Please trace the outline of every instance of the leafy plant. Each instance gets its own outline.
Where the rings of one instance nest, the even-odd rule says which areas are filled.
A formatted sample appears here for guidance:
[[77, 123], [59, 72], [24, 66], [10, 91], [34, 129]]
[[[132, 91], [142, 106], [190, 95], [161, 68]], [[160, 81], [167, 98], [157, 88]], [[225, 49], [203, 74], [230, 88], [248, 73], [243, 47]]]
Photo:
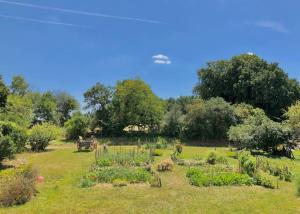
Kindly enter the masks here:
[[54, 125], [47, 123], [42, 123], [44, 124], [40, 124], [33, 126], [29, 132], [29, 140], [31, 147], [32, 150], [35, 151], [44, 151], [51, 141], [52, 141], [58, 138], [61, 134], [61, 129]]
[[212, 173], [212, 170], [210, 173], [206, 173], [199, 169], [195, 168], [190, 168], [192, 169], [189, 169], [186, 176], [189, 178], [191, 184], [195, 186], [222, 186], [243, 185], [249, 185], [253, 184], [253, 179], [247, 175], [245, 174], [241, 174], [234, 172], [216, 172]]
[[217, 153], [213, 151], [211, 151], [208, 155], [207, 159], [207, 163], [211, 164], [215, 164], [217, 160]]
[[159, 149], [155, 149], [152, 154], [154, 155], [152, 156], [162, 156], [163, 155], [163, 151]]

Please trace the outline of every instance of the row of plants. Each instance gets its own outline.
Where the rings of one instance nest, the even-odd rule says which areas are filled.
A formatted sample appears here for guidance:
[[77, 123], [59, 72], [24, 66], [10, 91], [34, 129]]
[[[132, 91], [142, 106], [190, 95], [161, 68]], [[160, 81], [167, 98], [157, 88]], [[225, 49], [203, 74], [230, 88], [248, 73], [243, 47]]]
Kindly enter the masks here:
[[83, 187], [90, 187], [95, 185], [99, 183], [107, 183], [111, 184], [116, 187], [125, 186], [128, 184], [144, 183], [153, 186], [161, 187], [161, 182], [159, 177], [156, 173], [152, 171], [153, 154], [148, 151], [142, 151], [138, 148], [139, 149], [132, 149], [108, 150], [108, 149], [103, 152], [96, 152], [96, 162], [92, 166], [90, 171], [82, 178], [81, 185]]

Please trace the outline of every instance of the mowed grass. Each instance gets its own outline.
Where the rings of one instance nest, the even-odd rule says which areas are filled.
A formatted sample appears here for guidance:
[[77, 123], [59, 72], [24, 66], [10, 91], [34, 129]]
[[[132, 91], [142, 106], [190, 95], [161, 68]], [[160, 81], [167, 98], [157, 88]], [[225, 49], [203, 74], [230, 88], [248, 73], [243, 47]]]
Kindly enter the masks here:
[[[40, 172], [45, 178], [45, 182], [38, 185], [38, 193], [36, 197], [25, 205], [9, 208], [0, 208], [0, 214], [32, 214], [30, 213], [39, 214], [61, 214], [68, 213], [72, 214], [81, 213], [117, 213], [115, 214], [125, 213], [222, 213], [300, 213], [300, 199], [296, 195], [296, 191], [295, 182], [292, 183], [280, 182], [280, 189], [272, 190], [257, 186], [245, 187], [205, 187], [201, 188], [191, 186], [185, 176], [187, 168], [176, 165], [172, 172], [160, 173], [163, 184], [163, 188], [153, 188], [142, 185], [136, 185], [119, 188], [108, 186], [98, 186], [91, 188], [84, 189], [80, 187], [80, 179], [89, 169], [94, 160], [94, 152], [76, 152], [75, 146], [70, 144], [62, 144], [62, 145], [50, 147], [49, 151], [42, 153], [26, 153], [18, 155], [17, 158], [23, 158], [38, 168]], [[191, 158], [196, 156], [205, 157], [212, 148], [202, 147], [184, 147], [183, 154], [184, 158]], [[284, 160], [277, 160], [286, 162], [292, 166], [296, 172], [300, 172], [300, 155], [298, 152], [296, 161]], [[170, 157], [171, 150], [165, 150], [163, 157], [156, 158], [156, 162]], [[217, 152], [221, 153], [225, 155], [228, 150], [227, 148], [217, 148]], [[236, 161], [232, 159], [232, 164], [237, 165]]]

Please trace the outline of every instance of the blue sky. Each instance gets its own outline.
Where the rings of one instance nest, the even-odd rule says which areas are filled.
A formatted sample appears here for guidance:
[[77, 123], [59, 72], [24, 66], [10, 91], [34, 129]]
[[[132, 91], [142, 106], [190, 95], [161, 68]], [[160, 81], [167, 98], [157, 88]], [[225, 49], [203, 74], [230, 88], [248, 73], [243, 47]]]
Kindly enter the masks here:
[[205, 65], [208, 61], [228, 58], [241, 53], [252, 52], [271, 62], [275, 61], [279, 62], [281, 67], [292, 77], [300, 79], [300, 21], [300, 1], [296, 0], [275, 1], [266, 0], [125, 0], [8, 0], [0, 0], [0, 73], [8, 83], [13, 75], [22, 74], [36, 91], [55, 90], [67, 91], [82, 101], [82, 93], [98, 81], [107, 85], [115, 85], [116, 81], [128, 78], [140, 77], [150, 84], [156, 94], [164, 98], [191, 94], [193, 87], [197, 81], [196, 71]]

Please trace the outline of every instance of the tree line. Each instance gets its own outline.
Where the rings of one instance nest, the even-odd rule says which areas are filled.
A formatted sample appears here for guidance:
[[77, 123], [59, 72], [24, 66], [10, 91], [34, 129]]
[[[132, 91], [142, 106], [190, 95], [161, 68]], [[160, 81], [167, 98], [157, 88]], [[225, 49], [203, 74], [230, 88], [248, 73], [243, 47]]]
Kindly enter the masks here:
[[[12, 82], [7, 86], [0, 77], [0, 121], [14, 127], [31, 131], [35, 128], [40, 131], [43, 124], [54, 126], [61, 130], [68, 139], [76, 139], [80, 136], [91, 134], [99, 136], [120, 136], [129, 135], [164, 136], [172, 138], [207, 140], [228, 140], [235, 144], [239, 147], [261, 149], [275, 153], [286, 152], [295, 146], [293, 139], [299, 135], [300, 131], [300, 102], [300, 86], [298, 81], [289, 77], [277, 63], [269, 63], [258, 56], [243, 54], [229, 59], [210, 62], [198, 71], [198, 82], [194, 88], [193, 95], [176, 98], [162, 99], [154, 93], [149, 85], [139, 78], [118, 81], [115, 86], [107, 86], [100, 83], [96, 83], [84, 93], [84, 105], [81, 109], [77, 99], [66, 92], [46, 92], [42, 93], [30, 90], [30, 86], [22, 76], [14, 76]], [[2, 124], [0, 140], [1, 147], [1, 139], [6, 135]], [[280, 145], [283, 149], [279, 151]]]

